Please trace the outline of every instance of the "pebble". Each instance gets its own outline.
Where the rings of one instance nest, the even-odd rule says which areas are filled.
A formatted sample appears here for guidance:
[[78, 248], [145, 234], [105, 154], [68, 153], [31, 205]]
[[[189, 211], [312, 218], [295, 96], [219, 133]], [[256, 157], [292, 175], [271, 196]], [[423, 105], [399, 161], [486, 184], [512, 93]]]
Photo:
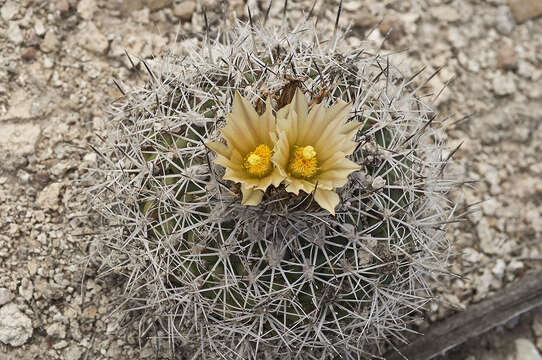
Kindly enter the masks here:
[[81, 0], [77, 6], [77, 12], [83, 19], [87, 20], [91, 20], [97, 7], [95, 0]]
[[0, 307], [0, 342], [16, 347], [24, 344], [32, 335], [33, 329], [31, 319], [19, 310], [16, 304], [10, 303]]
[[533, 19], [537, 17], [542, 15], [542, 0], [508, 0], [509, 5], [513, 15], [518, 23], [522, 23], [528, 20]]
[[34, 31], [38, 36], [42, 36], [44, 35], [46, 31], [45, 27], [43, 23], [40, 19], [36, 19], [34, 22]]
[[524, 338], [520, 338], [515, 340], [516, 354], [515, 360], [542, 360], [542, 358], [535, 346], [530, 340]]
[[516, 27], [516, 23], [513, 15], [510, 11], [508, 7], [504, 6], [500, 6], [497, 10], [496, 15], [496, 27], [497, 31], [503, 35], [508, 35], [512, 33]]
[[509, 74], [499, 74], [495, 76], [492, 83], [494, 92], [499, 96], [505, 96], [513, 94], [517, 91], [517, 88], [512, 74], [508, 73]]
[[172, 2], [172, 0], [148, 0], [147, 5], [151, 11], [157, 10], [170, 6]]
[[448, 22], [454, 22], [460, 20], [460, 15], [455, 8], [452, 7], [447, 5], [442, 5], [440, 6], [436, 6], [431, 8], [430, 12], [432, 16], [441, 21]]
[[93, 22], [87, 22], [82, 28], [79, 34], [79, 42], [82, 47], [87, 50], [95, 53], [101, 55], [105, 55], [109, 47], [109, 43], [105, 35], [97, 28]]
[[4, 288], [0, 288], [0, 306], [10, 302], [14, 297], [14, 296], [8, 289]]
[[41, 133], [41, 129], [39, 125], [31, 123], [0, 123], [0, 132], [2, 135], [0, 138], [0, 148], [6, 149], [13, 154], [18, 155], [27, 155], [33, 153]]
[[181, 1], [178, 0], [174, 2], [173, 7], [173, 14], [181, 20], [184, 21], [190, 21], [194, 12], [195, 12], [196, 8], [196, 4], [194, 1], [190, 0], [184, 0], [186, 1], [180, 0]]
[[18, 1], [7, 1], [4, 5], [0, 10], [0, 15], [4, 21], [8, 21], [14, 19], [18, 13], [19, 12], [19, 8]]
[[66, 336], [66, 326], [61, 323], [57, 322], [52, 324], [47, 327], [46, 328], [46, 334], [50, 336], [59, 339], [64, 339]]
[[79, 360], [83, 354], [82, 348], [76, 345], [72, 345], [65, 350], [63, 359], [68, 360]]
[[41, 191], [37, 199], [38, 203], [42, 209], [47, 210], [57, 210], [59, 207], [59, 199], [61, 191], [64, 185], [63, 183], [51, 183]]
[[499, 49], [497, 55], [497, 68], [504, 70], [511, 70], [516, 69], [518, 65], [518, 61], [516, 53], [514, 47], [508, 44], [502, 44]]
[[24, 39], [24, 36], [18, 24], [14, 22], [10, 22], [8, 28], [7, 34], [9, 41], [10, 41], [16, 45], [18, 45], [22, 43]]
[[35, 48], [31, 47], [28, 47], [24, 49], [21, 54], [22, 59], [29, 61], [31, 60], [35, 60], [37, 56], [37, 52]]
[[40, 48], [43, 52], [48, 53], [54, 51], [58, 45], [59, 42], [55, 34], [52, 30], [48, 30], [44, 38], [40, 45]]

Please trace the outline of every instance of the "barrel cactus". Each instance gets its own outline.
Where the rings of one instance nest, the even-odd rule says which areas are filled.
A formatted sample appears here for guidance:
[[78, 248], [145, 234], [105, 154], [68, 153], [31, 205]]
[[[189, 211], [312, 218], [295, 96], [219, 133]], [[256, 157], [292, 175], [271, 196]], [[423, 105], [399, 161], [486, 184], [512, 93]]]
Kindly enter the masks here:
[[399, 338], [431, 297], [427, 279], [445, 268], [450, 246], [443, 229], [454, 217], [454, 206], [445, 196], [457, 183], [442, 176], [448, 158], [441, 129], [431, 108], [420, 99], [415, 77], [404, 76], [387, 58], [367, 48], [349, 49], [338, 32], [329, 38], [318, 34], [307, 22], [295, 28], [255, 27], [243, 23], [183, 57], [167, 54], [145, 66], [149, 77], [145, 87], [130, 89], [118, 83], [122, 96], [113, 103], [109, 135], [95, 146], [101, 160], [96, 170], [98, 182], [92, 187], [96, 208], [103, 217], [105, 228], [97, 251], [106, 270], [126, 277], [122, 313], [139, 324], [141, 335], [167, 341], [173, 359], [182, 351], [194, 358], [256, 359], [287, 355], [291, 359], [359, 358], [379, 352], [386, 339]]

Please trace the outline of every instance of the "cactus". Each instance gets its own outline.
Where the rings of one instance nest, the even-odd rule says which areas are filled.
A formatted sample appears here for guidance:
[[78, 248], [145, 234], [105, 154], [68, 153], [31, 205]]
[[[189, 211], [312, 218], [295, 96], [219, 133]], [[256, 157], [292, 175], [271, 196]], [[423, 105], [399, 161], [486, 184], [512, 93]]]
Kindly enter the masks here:
[[[101, 180], [91, 188], [107, 229], [101, 237], [99, 254], [106, 270], [126, 277], [122, 314], [139, 323], [140, 335], [166, 339], [175, 358], [174, 348], [190, 349], [195, 358], [213, 355], [226, 359], [259, 359], [264, 354], [302, 359], [361, 358], [380, 351], [385, 339], [400, 338], [432, 296], [426, 280], [445, 269], [450, 246], [443, 229], [454, 217], [455, 206], [445, 196], [458, 183], [443, 176], [446, 149], [442, 139], [442, 128], [431, 108], [420, 99], [414, 78], [405, 77], [386, 57], [367, 49], [353, 49], [343, 46], [339, 32], [330, 39], [320, 36], [307, 22], [294, 28], [256, 28], [239, 23], [230, 31], [183, 58], [168, 53], [152, 64], [145, 64], [149, 75], [145, 87], [122, 91], [123, 96], [113, 103], [110, 134], [96, 148], [101, 161], [94, 174]], [[262, 115], [269, 103], [274, 113], [290, 104], [299, 90], [312, 107], [319, 103], [328, 108], [339, 100], [352, 104], [348, 122], [359, 122], [353, 153], [346, 155], [360, 168], [349, 175], [345, 185], [335, 190], [341, 199], [333, 215], [319, 206], [310, 192], [287, 193], [284, 183], [267, 188], [259, 205], [242, 205], [240, 184], [223, 179], [225, 168], [215, 163], [216, 154], [204, 145], [210, 141], [223, 142], [219, 129], [223, 128], [237, 91]]]

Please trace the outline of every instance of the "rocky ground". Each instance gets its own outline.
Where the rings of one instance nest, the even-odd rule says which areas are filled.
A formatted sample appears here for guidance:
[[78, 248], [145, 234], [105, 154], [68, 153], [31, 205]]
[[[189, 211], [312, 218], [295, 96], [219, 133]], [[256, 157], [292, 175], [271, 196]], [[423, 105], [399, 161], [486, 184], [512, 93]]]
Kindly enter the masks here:
[[[97, 278], [98, 267], [92, 260], [93, 218], [88, 213], [89, 196], [83, 193], [85, 168], [92, 167], [97, 157], [88, 147], [106, 127], [108, 103], [119, 94], [112, 82], [113, 78], [134, 86], [141, 82], [124, 53], [149, 60], [166, 50], [197, 43], [203, 28], [202, 8], [207, 7], [210, 26], [216, 26], [237, 16], [247, 16], [243, 1], [99, 0], [0, 0], [0, 359], [102, 359], [153, 358], [151, 344], [140, 344], [135, 333], [119, 334], [115, 316], [110, 316], [120, 285]], [[450, 230], [458, 251], [451, 270], [465, 276], [435, 288], [442, 302], [431, 309], [430, 321], [485, 298], [530, 270], [542, 266], [542, 3], [538, 0], [344, 0], [341, 24], [353, 26], [348, 41], [356, 45], [364, 35], [384, 52], [398, 52], [393, 58], [405, 72], [415, 72], [424, 64], [427, 76], [443, 66], [439, 74], [429, 81], [428, 92], [438, 93], [446, 83], [452, 86], [433, 99], [442, 116], [457, 121], [447, 134], [451, 148], [465, 142], [456, 155], [458, 161], [453, 170], [478, 182], [453, 195], [462, 204], [481, 202], [480, 211], [468, 216], [468, 221]], [[539, 359], [542, 348], [542, 316], [537, 311], [519, 320], [522, 340], [514, 342], [502, 330], [484, 339], [483, 353], [475, 344], [460, 354], [465, 359]], [[318, 1], [315, 8], [325, 29], [335, 22], [338, 1]], [[297, 1], [288, 1], [288, 20], [294, 23], [312, 6], [313, 0]], [[268, 1], [248, 0], [255, 19], [263, 15]], [[279, 20], [284, 2], [274, 0], [270, 18]]]

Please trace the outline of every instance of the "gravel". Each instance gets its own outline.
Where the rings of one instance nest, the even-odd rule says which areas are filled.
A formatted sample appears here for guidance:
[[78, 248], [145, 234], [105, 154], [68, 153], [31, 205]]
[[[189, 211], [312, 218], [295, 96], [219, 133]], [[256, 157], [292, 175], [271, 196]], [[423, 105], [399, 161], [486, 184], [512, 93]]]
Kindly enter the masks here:
[[[0, 353], [8, 358], [89, 359], [152, 358], [152, 342], [139, 343], [135, 325], [119, 332], [119, 314], [110, 316], [122, 291], [122, 283], [115, 278], [101, 279], [93, 259], [93, 234], [100, 229], [93, 214], [88, 212], [89, 197], [82, 190], [93, 179], [85, 179], [86, 169], [97, 161], [88, 144], [98, 143], [107, 121], [104, 110], [120, 93], [111, 79], [128, 86], [141, 85], [142, 59], [152, 65], [155, 56], [169, 49], [184, 55], [188, 46], [198, 43], [205, 24], [200, 10], [205, 6], [211, 29], [233, 20], [232, 12], [248, 17], [243, 1], [229, 0], [222, 8], [213, 1], [117, 0], [63, 0], [51, 2], [0, 0], [0, 91], [0, 221]], [[409, 74], [426, 65], [425, 76], [444, 66], [423, 88], [428, 102], [433, 100], [440, 118], [454, 124], [444, 136], [451, 149], [464, 142], [454, 157], [458, 161], [448, 169], [476, 182], [451, 196], [463, 206], [480, 202], [479, 211], [467, 214], [465, 222], [451, 228], [449, 235], [458, 248], [450, 270], [464, 278], [440, 278], [434, 289], [443, 302], [427, 310], [426, 322], [434, 321], [485, 297], [520, 278], [525, 272], [542, 267], [542, 165], [542, 55], [542, 11], [539, 0], [446, 1], [440, 0], [371, 1], [344, 0], [340, 26], [353, 25], [347, 42], [361, 47], [360, 38], [369, 34], [369, 41], [387, 53]], [[323, 29], [332, 29], [338, 4], [336, 0], [316, 3], [315, 12]], [[542, 351], [542, 334], [534, 331], [523, 336], [530, 344], [514, 342], [518, 350], [536, 357], [535, 347]], [[313, 0], [288, 1], [288, 22], [295, 23], [311, 8]], [[256, 24], [265, 15], [267, 0], [248, 1]], [[280, 23], [283, 1], [272, 1], [269, 23]], [[503, 356], [515, 357], [516, 348], [512, 346]], [[129, 53], [136, 67], [124, 55]], [[440, 92], [446, 83], [452, 86]]]

